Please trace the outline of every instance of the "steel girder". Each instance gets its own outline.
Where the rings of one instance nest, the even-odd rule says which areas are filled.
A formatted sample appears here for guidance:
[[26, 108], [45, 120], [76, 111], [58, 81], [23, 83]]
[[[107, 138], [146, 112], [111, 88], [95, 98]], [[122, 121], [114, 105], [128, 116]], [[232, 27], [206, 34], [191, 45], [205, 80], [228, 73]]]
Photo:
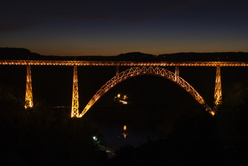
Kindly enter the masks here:
[[190, 84], [178, 75], [164, 68], [160, 67], [153, 67], [149, 66], [151, 67], [133, 67], [126, 70], [120, 73], [118, 73], [103, 85], [96, 93], [91, 99], [83, 110], [79, 117], [82, 117], [99, 99], [107, 92], [113, 87], [119, 83], [131, 77], [135, 77], [135, 76], [148, 74], [151, 75], [155, 75], [163, 77], [170, 80], [175, 83], [177, 84], [190, 94], [196, 101], [204, 107], [206, 111], [207, 111], [211, 114], [214, 115], [214, 113], [211, 108], [207, 105], [203, 98]]

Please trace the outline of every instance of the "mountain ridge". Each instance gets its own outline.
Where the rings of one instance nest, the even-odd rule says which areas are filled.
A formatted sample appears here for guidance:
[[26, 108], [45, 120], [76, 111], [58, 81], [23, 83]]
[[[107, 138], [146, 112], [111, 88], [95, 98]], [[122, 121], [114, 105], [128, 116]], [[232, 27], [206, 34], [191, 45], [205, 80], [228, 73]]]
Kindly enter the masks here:
[[248, 52], [202, 52], [204, 53], [198, 52], [181, 52], [177, 53], [163, 54], [155, 55], [146, 53], [138, 52], [132, 52], [124, 53], [114, 56], [70, 56], [48, 55], [43, 55], [36, 53], [32, 52], [29, 50], [25, 48], [20, 48], [0, 47], [0, 60], [83, 60], [96, 61], [94, 60], [101, 61], [156, 61], [248, 61]]

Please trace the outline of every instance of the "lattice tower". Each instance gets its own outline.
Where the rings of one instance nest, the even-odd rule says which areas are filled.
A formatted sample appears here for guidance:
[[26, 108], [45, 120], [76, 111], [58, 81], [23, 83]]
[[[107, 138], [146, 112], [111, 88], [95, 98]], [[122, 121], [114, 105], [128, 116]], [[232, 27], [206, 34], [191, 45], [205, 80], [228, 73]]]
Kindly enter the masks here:
[[34, 104], [33, 103], [32, 85], [31, 72], [31, 66], [29, 65], [28, 64], [27, 69], [26, 81], [26, 85], [25, 100], [25, 106], [24, 104], [25, 109], [27, 109], [32, 108]]
[[214, 107], [213, 109], [215, 112], [219, 110], [218, 109], [222, 104], [222, 92], [221, 77], [221, 71], [220, 67], [216, 67], [216, 75], [215, 84], [214, 99]]
[[175, 82], [179, 81], [178, 80], [179, 74], [179, 66], [175, 66]]
[[71, 117], [78, 117], [79, 115], [79, 99], [78, 84], [78, 79], [77, 66], [74, 66], [73, 71], [73, 81], [72, 96], [72, 102], [71, 113]]

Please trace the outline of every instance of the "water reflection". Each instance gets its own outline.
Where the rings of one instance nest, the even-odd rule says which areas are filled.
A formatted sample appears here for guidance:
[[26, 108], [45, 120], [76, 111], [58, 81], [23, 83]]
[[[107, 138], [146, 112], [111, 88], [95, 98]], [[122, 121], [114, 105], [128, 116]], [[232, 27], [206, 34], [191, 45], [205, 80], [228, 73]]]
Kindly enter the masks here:
[[119, 148], [126, 145], [131, 145], [135, 147], [138, 147], [139, 145], [148, 141], [154, 140], [158, 140], [160, 137], [159, 133], [157, 131], [150, 128], [142, 128], [137, 125], [129, 124], [130, 125], [104, 123], [100, 125], [101, 131], [103, 132], [104, 138], [107, 144], [112, 147]]

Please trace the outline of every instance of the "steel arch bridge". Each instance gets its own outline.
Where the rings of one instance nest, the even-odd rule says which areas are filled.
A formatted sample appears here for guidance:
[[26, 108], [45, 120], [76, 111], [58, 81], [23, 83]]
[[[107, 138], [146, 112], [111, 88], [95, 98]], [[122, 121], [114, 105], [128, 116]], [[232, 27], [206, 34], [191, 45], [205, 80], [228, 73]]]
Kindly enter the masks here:
[[[117, 84], [131, 77], [148, 74], [163, 77], [177, 84], [190, 94], [196, 101], [204, 107], [206, 111], [213, 115], [218, 111], [218, 107], [222, 105], [222, 96], [221, 73], [221, 67], [248, 67], [248, 62], [224, 61], [169, 61], [147, 62], [123, 61], [95, 61], [61, 60], [0, 60], [0, 65], [20, 65], [27, 66], [26, 82], [25, 107], [27, 109], [33, 108], [34, 105], [33, 100], [32, 83], [31, 74], [31, 66], [73, 66], [72, 98], [71, 113], [71, 118], [79, 118], [83, 116], [94, 104], [101, 97], [109, 90]], [[88, 103], [84, 109], [80, 114], [79, 109], [79, 103], [78, 80], [77, 66], [115, 66], [119, 69], [119, 66], [125, 66], [130, 68], [120, 73], [116, 71], [116, 75], [104, 84], [96, 93]], [[214, 105], [211, 109], [205, 102], [203, 98], [189, 83], [179, 76], [179, 67], [215, 67], [216, 69], [215, 81], [214, 98]], [[175, 73], [162, 67], [175, 67]]]
[[211, 108], [207, 105], [203, 98], [190, 84], [181, 77], [178, 74], [178, 68], [177, 68], [175, 73], [164, 68], [160, 67], [153, 67], [149, 66], [151, 67], [133, 67], [126, 70], [120, 73], [118, 73], [103, 85], [96, 93], [91, 99], [83, 110], [81, 114], [77, 112], [73, 113], [76, 115], [79, 115], [79, 117], [82, 117], [99, 99], [112, 88], [119, 83], [129, 78], [141, 75], [154, 75], [162, 77], [167, 79], [175, 83], [185, 90], [187, 92], [200, 104], [204, 107], [206, 111], [207, 111], [211, 114], [214, 115], [214, 113]]

